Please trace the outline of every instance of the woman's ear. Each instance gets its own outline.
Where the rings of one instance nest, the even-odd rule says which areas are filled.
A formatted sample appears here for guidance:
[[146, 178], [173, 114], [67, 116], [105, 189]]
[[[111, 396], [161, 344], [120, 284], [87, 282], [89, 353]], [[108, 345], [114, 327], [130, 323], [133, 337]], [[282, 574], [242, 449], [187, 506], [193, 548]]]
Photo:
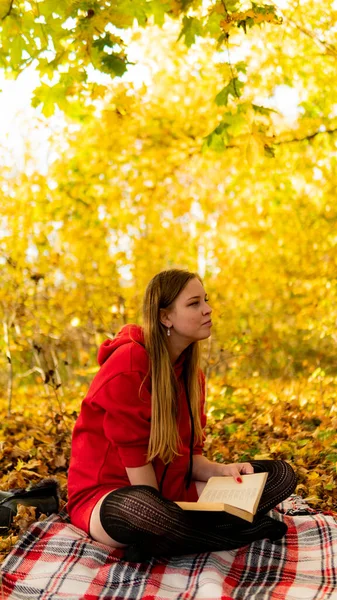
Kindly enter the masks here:
[[172, 324], [169, 318], [168, 313], [166, 309], [160, 309], [159, 313], [160, 321], [165, 327], [171, 327]]

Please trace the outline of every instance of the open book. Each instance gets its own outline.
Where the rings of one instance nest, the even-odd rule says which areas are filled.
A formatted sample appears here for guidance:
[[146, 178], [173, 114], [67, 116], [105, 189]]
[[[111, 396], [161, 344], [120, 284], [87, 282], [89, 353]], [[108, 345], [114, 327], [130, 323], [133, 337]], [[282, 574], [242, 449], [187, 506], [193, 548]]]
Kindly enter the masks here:
[[176, 502], [179, 506], [185, 510], [202, 511], [224, 511], [237, 516], [250, 522], [252, 522], [257, 509], [264, 488], [268, 473], [253, 473], [255, 474], [241, 475], [243, 482], [238, 484], [233, 477], [210, 477], [197, 502]]

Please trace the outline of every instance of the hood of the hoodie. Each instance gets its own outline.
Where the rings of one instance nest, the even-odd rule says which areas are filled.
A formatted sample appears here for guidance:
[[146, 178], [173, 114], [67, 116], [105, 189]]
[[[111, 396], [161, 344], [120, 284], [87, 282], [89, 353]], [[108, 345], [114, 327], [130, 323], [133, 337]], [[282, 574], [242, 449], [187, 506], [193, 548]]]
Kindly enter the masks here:
[[100, 347], [98, 353], [98, 362], [101, 367], [115, 350], [121, 346], [129, 343], [133, 341], [138, 343], [144, 346], [144, 337], [143, 330], [140, 326], [133, 324], [124, 325], [113, 340], [107, 339]]

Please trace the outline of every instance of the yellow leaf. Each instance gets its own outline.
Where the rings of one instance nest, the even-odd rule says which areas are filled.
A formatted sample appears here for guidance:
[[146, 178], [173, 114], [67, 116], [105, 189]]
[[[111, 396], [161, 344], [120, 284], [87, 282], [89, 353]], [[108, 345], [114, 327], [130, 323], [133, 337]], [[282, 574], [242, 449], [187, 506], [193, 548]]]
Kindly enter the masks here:
[[257, 163], [264, 154], [264, 146], [259, 135], [255, 133], [250, 136], [250, 137], [246, 147], [246, 159], [249, 165], [253, 165]]
[[19, 471], [23, 468], [24, 468], [26, 463], [20, 459], [19, 459], [15, 467], [16, 472], [17, 471]]
[[263, 454], [258, 454], [254, 455], [254, 460], [266, 460], [271, 459], [271, 457], [269, 453], [261, 453]]
[[32, 437], [30, 437], [19, 441], [18, 444], [19, 448], [27, 452], [31, 450], [34, 445], [34, 438]]

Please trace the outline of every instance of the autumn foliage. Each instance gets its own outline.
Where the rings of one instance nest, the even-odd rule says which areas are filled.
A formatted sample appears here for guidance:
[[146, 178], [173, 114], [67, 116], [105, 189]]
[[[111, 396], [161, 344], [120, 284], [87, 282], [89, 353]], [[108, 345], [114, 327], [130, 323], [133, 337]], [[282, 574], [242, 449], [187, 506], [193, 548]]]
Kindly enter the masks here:
[[[209, 425], [205, 451], [214, 460], [248, 460], [253, 457], [285, 458], [295, 465], [299, 478], [298, 492], [315, 507], [332, 511], [336, 506], [337, 443], [336, 396], [337, 215], [335, 203], [337, 119], [335, 80], [337, 53], [335, 3], [302, 0], [296, 4], [223, 1], [57, 2], [14, 2], [0, 2], [0, 66], [13, 77], [31, 65], [40, 73], [40, 83], [33, 93], [34, 119], [24, 121], [24, 150], [19, 168], [15, 154], [0, 147], [1, 174], [0, 243], [0, 312], [3, 334], [0, 340], [1, 432], [1, 488], [19, 487], [51, 474], [59, 479], [65, 504], [71, 430], [82, 399], [97, 369], [96, 354], [98, 345], [127, 322], [141, 322], [140, 311], [145, 284], [157, 271], [174, 265], [200, 271], [214, 311], [213, 339], [204, 345], [203, 366], [207, 377]], [[0, 552], [6, 553], [21, 529], [35, 517], [22, 510], [11, 535], [3, 540]], [[41, 152], [47, 156], [41, 169]]]

